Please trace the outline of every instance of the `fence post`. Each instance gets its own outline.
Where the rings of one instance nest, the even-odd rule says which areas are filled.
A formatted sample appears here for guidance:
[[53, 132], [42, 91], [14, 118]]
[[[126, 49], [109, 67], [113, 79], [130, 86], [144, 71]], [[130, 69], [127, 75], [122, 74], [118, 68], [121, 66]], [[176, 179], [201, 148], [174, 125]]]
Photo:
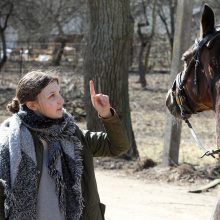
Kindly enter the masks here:
[[[188, 48], [191, 43], [191, 28], [192, 16], [193, 0], [178, 0], [176, 18], [175, 29], [174, 40], [173, 53], [171, 67], [170, 80], [172, 84], [178, 72], [180, 72], [183, 67], [181, 60], [182, 55], [184, 51]], [[181, 122], [177, 120], [167, 112], [166, 117], [164, 144], [163, 158], [162, 163], [165, 166], [175, 165], [178, 164], [179, 154], [179, 150], [181, 134]]]

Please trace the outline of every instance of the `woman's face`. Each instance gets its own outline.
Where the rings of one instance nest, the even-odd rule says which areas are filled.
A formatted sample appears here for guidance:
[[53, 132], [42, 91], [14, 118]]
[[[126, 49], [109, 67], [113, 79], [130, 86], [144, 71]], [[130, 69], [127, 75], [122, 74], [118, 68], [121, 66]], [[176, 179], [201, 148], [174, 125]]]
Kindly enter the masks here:
[[54, 81], [50, 83], [38, 94], [37, 99], [38, 100], [34, 101], [34, 108], [32, 108], [33, 111], [38, 114], [41, 114], [47, 117], [54, 119], [61, 118], [63, 115], [63, 108], [64, 100], [60, 93], [60, 88], [59, 84], [55, 81]]

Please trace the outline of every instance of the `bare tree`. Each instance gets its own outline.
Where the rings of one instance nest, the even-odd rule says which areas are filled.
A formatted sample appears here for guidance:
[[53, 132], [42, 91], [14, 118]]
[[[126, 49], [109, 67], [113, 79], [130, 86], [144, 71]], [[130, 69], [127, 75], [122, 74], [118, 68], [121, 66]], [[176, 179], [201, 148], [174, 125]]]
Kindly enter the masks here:
[[60, 39], [60, 42], [56, 41], [55, 44], [52, 57], [52, 65], [58, 66], [60, 63], [64, 49], [65, 46], [68, 40], [68, 35], [67, 37], [64, 29], [65, 25], [65, 24], [69, 22], [72, 18], [80, 14], [80, 10], [83, 6], [83, 2], [81, 1], [66, 0], [64, 1], [58, 0], [60, 1], [48, 0], [39, 0], [44, 6], [44, 10], [47, 15], [47, 20], [49, 20], [53, 21], [53, 27], [57, 33], [58, 37], [58, 38], [55, 39]]
[[14, 5], [13, 6], [13, 2], [5, 0], [0, 2], [0, 36], [2, 44], [2, 58], [0, 54], [0, 71], [7, 60], [7, 49], [5, 33], [6, 29], [7, 28], [9, 19], [12, 14]]
[[89, 16], [90, 25], [87, 47], [85, 55], [85, 81], [84, 79], [85, 87], [85, 104], [87, 115], [87, 125], [88, 129], [99, 131], [103, 129], [102, 125], [91, 105], [88, 84], [89, 80], [93, 79], [96, 86], [96, 90], [109, 95], [112, 106], [116, 108], [119, 116], [127, 131], [130, 142], [130, 151], [124, 156], [127, 158], [136, 158], [138, 154], [137, 148], [132, 128], [129, 104], [128, 87], [128, 71], [130, 60], [130, 52], [132, 44], [133, 22], [130, 12], [129, 0], [113, 0], [109, 1], [103, 0], [88, 0]]
[[164, 25], [168, 39], [169, 39], [171, 53], [171, 57], [172, 59], [173, 45], [175, 28], [175, 21], [177, 4], [177, 0], [158, 0], [158, 14], [161, 20]]
[[[142, 0], [143, 13], [145, 18], [145, 22], [139, 22], [138, 25], [137, 31], [141, 44], [138, 59], [139, 76], [139, 81], [141, 84], [142, 88], [145, 88], [147, 84], [145, 76], [146, 72], [148, 69], [148, 63], [152, 42], [153, 37], [155, 33], [156, 21], [156, 16], [157, 0], [149, 1], [147, 1], [147, 6], [146, 5], [145, 1]], [[151, 25], [148, 18], [149, 15], [147, 13], [147, 7], [151, 10]], [[150, 27], [150, 31], [147, 32], [149, 33], [144, 33], [142, 32], [142, 28], [147, 28], [148, 26]], [[150, 4], [151, 2], [152, 4], [152, 5]]]
[[39, 0], [40, 4], [43, 5], [43, 12], [46, 16], [45, 20], [48, 22], [52, 22], [52, 27], [58, 36], [59, 41], [55, 41], [55, 45], [52, 56], [52, 65], [58, 66], [60, 63], [64, 49], [65, 46], [67, 41], [67, 37], [64, 28], [66, 23], [68, 23], [72, 18], [78, 14], [82, 6], [83, 6], [82, 1], [78, 1], [68, 0], [63, 1], [57, 0], [58, 1], [50, 0]]
[[84, 0], [64, 0], [66, 1], [58, 0], [40, 0], [36, 1], [32, 0], [25, 0], [21, 1], [16, 1], [16, 17], [18, 21], [17, 24], [20, 28], [21, 23], [25, 31], [29, 38], [34, 39], [40, 39], [45, 42], [49, 35], [50, 37], [54, 34], [54, 45], [52, 61], [52, 65], [59, 65], [61, 60], [64, 48], [69, 39], [70, 35], [68, 34], [67, 25], [72, 26], [77, 24], [73, 23], [69, 25], [69, 22], [76, 17], [82, 17], [82, 11], [84, 10], [85, 2]]

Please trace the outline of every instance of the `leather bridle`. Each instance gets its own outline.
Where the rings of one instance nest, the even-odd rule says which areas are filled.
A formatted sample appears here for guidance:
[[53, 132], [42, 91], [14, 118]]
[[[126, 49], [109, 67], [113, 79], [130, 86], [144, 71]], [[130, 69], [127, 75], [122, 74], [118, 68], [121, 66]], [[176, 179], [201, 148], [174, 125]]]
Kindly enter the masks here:
[[172, 86], [172, 95], [176, 102], [180, 111], [180, 115], [182, 119], [186, 122], [199, 148], [204, 151], [204, 153], [201, 157], [208, 156], [212, 156], [214, 159], [215, 157], [214, 155], [219, 153], [220, 149], [210, 151], [206, 149], [196, 135], [194, 130], [191, 124], [188, 119], [188, 115], [194, 114], [198, 112], [195, 108], [192, 103], [187, 96], [185, 90], [185, 85], [186, 81], [188, 78], [192, 67], [194, 66], [195, 71], [194, 72], [194, 76], [193, 85], [197, 87], [196, 88], [197, 94], [199, 89], [198, 86], [198, 75], [199, 71], [204, 71], [203, 64], [202, 66], [201, 59], [201, 51], [204, 47], [211, 48], [213, 44], [214, 41], [218, 38], [220, 38], [220, 30], [216, 30], [213, 32], [208, 34], [203, 38], [199, 40], [196, 40], [195, 45], [194, 43], [193, 55], [186, 69], [182, 72], [177, 75], [175, 80]]
[[193, 52], [193, 55], [186, 69], [178, 74], [172, 86], [172, 94], [175, 99], [178, 106], [180, 110], [182, 120], [186, 120], [188, 118], [187, 115], [198, 113], [195, 109], [193, 105], [194, 103], [190, 102], [189, 99], [186, 94], [185, 89], [185, 83], [189, 76], [191, 68], [194, 66], [195, 71], [194, 72], [194, 77], [193, 84], [196, 88], [197, 93], [199, 89], [198, 86], [198, 77], [199, 71], [204, 71], [203, 66], [201, 62], [201, 50], [205, 47], [210, 48], [215, 40], [220, 37], [220, 30], [217, 30], [213, 32], [208, 34], [203, 38], [195, 41]]

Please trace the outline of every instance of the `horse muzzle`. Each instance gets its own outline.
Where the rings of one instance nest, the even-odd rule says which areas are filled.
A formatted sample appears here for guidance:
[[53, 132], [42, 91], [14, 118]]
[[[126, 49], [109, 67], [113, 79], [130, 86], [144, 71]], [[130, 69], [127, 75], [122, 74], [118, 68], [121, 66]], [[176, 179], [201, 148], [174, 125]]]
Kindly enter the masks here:
[[186, 119], [190, 118], [191, 114], [185, 113], [183, 118], [179, 105], [177, 102], [176, 96], [175, 92], [171, 89], [169, 89], [167, 94], [166, 97], [166, 105], [170, 113], [176, 118], [180, 119], [184, 119], [184, 118]]

